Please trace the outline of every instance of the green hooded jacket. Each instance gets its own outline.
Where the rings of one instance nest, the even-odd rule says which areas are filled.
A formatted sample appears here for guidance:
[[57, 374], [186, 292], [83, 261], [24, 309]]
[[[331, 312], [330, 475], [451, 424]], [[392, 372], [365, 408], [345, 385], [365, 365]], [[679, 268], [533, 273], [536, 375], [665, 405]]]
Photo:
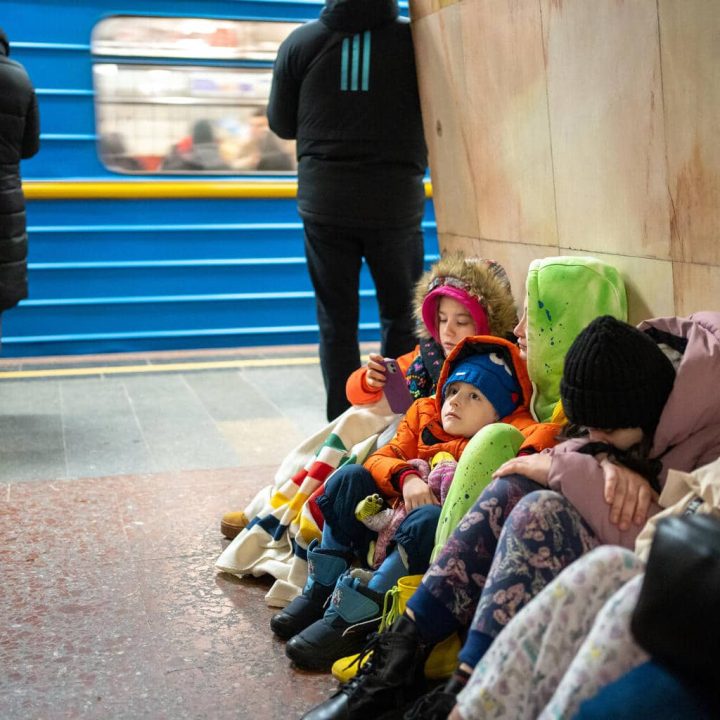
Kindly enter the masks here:
[[620, 320], [627, 321], [627, 301], [624, 283], [618, 271], [613, 267], [592, 257], [559, 256], [533, 261], [530, 265], [527, 278], [527, 359], [528, 373], [533, 386], [531, 412], [540, 423], [550, 421], [560, 396], [559, 389], [565, 355], [578, 333], [598, 315], [611, 315]]

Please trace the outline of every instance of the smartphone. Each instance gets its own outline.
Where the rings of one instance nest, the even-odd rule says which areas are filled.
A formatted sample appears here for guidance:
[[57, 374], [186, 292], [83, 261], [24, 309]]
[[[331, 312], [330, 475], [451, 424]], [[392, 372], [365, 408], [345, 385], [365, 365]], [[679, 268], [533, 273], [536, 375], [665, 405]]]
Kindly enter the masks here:
[[386, 383], [384, 389], [384, 393], [391, 410], [395, 413], [404, 414], [408, 409], [414, 400], [407, 386], [406, 379], [395, 360], [390, 358], [384, 358], [382, 362], [386, 370]]

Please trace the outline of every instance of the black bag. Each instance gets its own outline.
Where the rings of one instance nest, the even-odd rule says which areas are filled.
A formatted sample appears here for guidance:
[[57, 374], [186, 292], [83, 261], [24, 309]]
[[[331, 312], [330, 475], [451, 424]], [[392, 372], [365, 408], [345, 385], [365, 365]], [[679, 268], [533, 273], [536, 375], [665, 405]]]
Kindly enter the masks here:
[[658, 522], [648, 559], [645, 575], [639, 598], [631, 620], [631, 630], [638, 644], [659, 662], [682, 679], [714, 700], [718, 692], [718, 680], [720, 676], [720, 519], [706, 514], [665, 517]]

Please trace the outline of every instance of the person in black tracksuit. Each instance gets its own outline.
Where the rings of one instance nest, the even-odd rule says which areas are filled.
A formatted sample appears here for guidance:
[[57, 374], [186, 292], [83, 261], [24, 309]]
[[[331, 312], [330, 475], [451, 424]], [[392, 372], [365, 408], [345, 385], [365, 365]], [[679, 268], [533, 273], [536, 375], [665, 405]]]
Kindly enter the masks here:
[[279, 137], [297, 140], [298, 174], [298, 209], [304, 223], [306, 259], [315, 292], [320, 333], [320, 359], [327, 396], [327, 417], [331, 420], [350, 406], [345, 394], [346, 378], [361, 364], [358, 343], [359, 303], [359, 273], [363, 256], [368, 264], [376, 287], [381, 327], [381, 353], [394, 358], [412, 350], [416, 343], [412, 309], [413, 286], [423, 271], [423, 240], [421, 226], [425, 200], [423, 181], [427, 160], [409, 23], [398, 17], [397, 0], [327, 0], [319, 19], [295, 29], [280, 46], [275, 65], [268, 109], [269, 126]]
[[8, 58], [10, 49], [7, 37], [0, 28], [0, 313], [14, 306], [27, 295], [27, 242], [25, 204], [21, 183], [19, 167], [19, 160], [32, 157], [39, 150], [39, 120], [38, 107], [34, 88], [23, 66]]

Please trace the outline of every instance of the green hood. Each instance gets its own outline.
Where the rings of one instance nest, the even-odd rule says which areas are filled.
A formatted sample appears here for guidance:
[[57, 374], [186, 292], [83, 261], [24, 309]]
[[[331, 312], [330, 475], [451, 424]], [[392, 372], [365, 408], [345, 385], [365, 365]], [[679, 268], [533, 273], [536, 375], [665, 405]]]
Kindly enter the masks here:
[[627, 321], [627, 299], [623, 280], [615, 268], [594, 258], [562, 256], [532, 261], [527, 276], [527, 357], [528, 373], [533, 386], [531, 411], [539, 422], [549, 422], [560, 396], [559, 387], [566, 353], [578, 333], [599, 315], [611, 315], [620, 320]]

